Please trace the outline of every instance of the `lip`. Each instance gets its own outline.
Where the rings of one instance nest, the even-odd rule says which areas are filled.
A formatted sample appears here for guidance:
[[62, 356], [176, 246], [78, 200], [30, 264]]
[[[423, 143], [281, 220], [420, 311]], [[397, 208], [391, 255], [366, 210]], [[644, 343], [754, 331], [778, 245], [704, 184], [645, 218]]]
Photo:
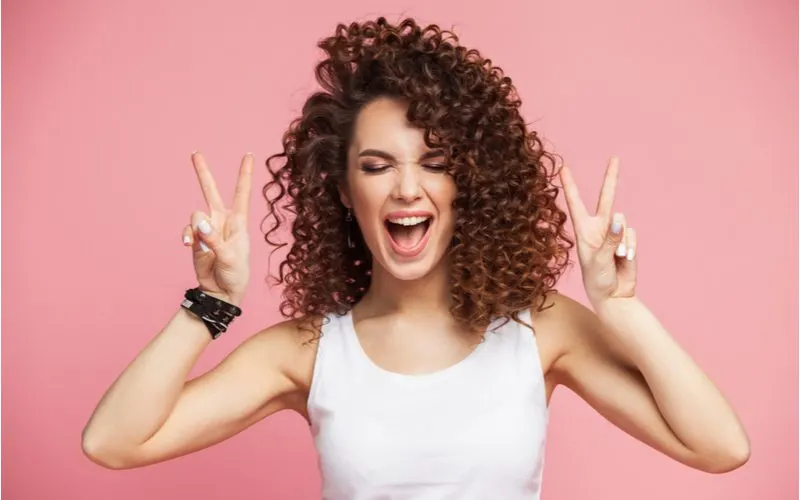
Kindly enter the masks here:
[[413, 248], [406, 248], [398, 246], [389, 232], [388, 228], [384, 223], [384, 230], [393, 252], [399, 256], [409, 258], [415, 257], [421, 253], [425, 248], [433, 231], [434, 218], [431, 212], [423, 210], [401, 210], [388, 213], [385, 218], [385, 222], [392, 218], [411, 217], [428, 217], [430, 218], [426, 232], [419, 242]]

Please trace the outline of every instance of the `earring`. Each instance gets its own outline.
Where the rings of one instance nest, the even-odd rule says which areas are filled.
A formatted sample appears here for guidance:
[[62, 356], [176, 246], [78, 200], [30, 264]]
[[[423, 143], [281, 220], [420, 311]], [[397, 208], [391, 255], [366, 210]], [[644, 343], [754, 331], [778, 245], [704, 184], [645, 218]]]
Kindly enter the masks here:
[[349, 207], [347, 213], [345, 220], [347, 223], [347, 244], [348, 248], [355, 248], [355, 245], [352, 239], [351, 234], [352, 230], [351, 225], [353, 219], [352, 216], [352, 212]]

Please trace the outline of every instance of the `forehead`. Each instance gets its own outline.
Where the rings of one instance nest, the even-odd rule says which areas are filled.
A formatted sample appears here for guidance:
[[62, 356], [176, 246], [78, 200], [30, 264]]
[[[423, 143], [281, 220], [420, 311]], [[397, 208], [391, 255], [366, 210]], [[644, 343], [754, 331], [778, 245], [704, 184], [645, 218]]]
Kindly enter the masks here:
[[369, 103], [360, 111], [355, 123], [353, 137], [353, 148], [359, 150], [366, 148], [380, 149], [389, 152], [396, 152], [401, 155], [405, 152], [412, 153], [424, 152], [429, 149], [424, 141], [423, 131], [411, 125], [406, 119], [407, 104], [400, 100], [388, 98], [379, 98]]

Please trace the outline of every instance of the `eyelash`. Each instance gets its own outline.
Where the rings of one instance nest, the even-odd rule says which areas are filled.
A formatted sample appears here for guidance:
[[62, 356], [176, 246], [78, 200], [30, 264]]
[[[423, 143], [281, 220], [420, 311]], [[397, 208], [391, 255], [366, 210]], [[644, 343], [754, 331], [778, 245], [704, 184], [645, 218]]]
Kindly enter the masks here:
[[[391, 167], [388, 165], [383, 165], [363, 164], [361, 167], [362, 170], [367, 173], [380, 173]], [[442, 164], [429, 164], [423, 165], [426, 169], [438, 172], [443, 172], [447, 170], [447, 166]]]

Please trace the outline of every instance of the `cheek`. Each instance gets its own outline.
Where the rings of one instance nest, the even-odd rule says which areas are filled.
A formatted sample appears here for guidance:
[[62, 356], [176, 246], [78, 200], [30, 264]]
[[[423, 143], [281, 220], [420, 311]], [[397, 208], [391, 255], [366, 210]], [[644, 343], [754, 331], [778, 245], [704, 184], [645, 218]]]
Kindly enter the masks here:
[[449, 177], [447, 177], [433, 184], [428, 191], [432, 199], [436, 205], [442, 217], [453, 217], [452, 207], [457, 191], [454, 181]]
[[391, 186], [386, 182], [380, 182], [380, 179], [362, 177], [355, 180], [350, 183], [350, 196], [356, 210], [361, 217], [368, 217], [380, 211], [391, 191]]

